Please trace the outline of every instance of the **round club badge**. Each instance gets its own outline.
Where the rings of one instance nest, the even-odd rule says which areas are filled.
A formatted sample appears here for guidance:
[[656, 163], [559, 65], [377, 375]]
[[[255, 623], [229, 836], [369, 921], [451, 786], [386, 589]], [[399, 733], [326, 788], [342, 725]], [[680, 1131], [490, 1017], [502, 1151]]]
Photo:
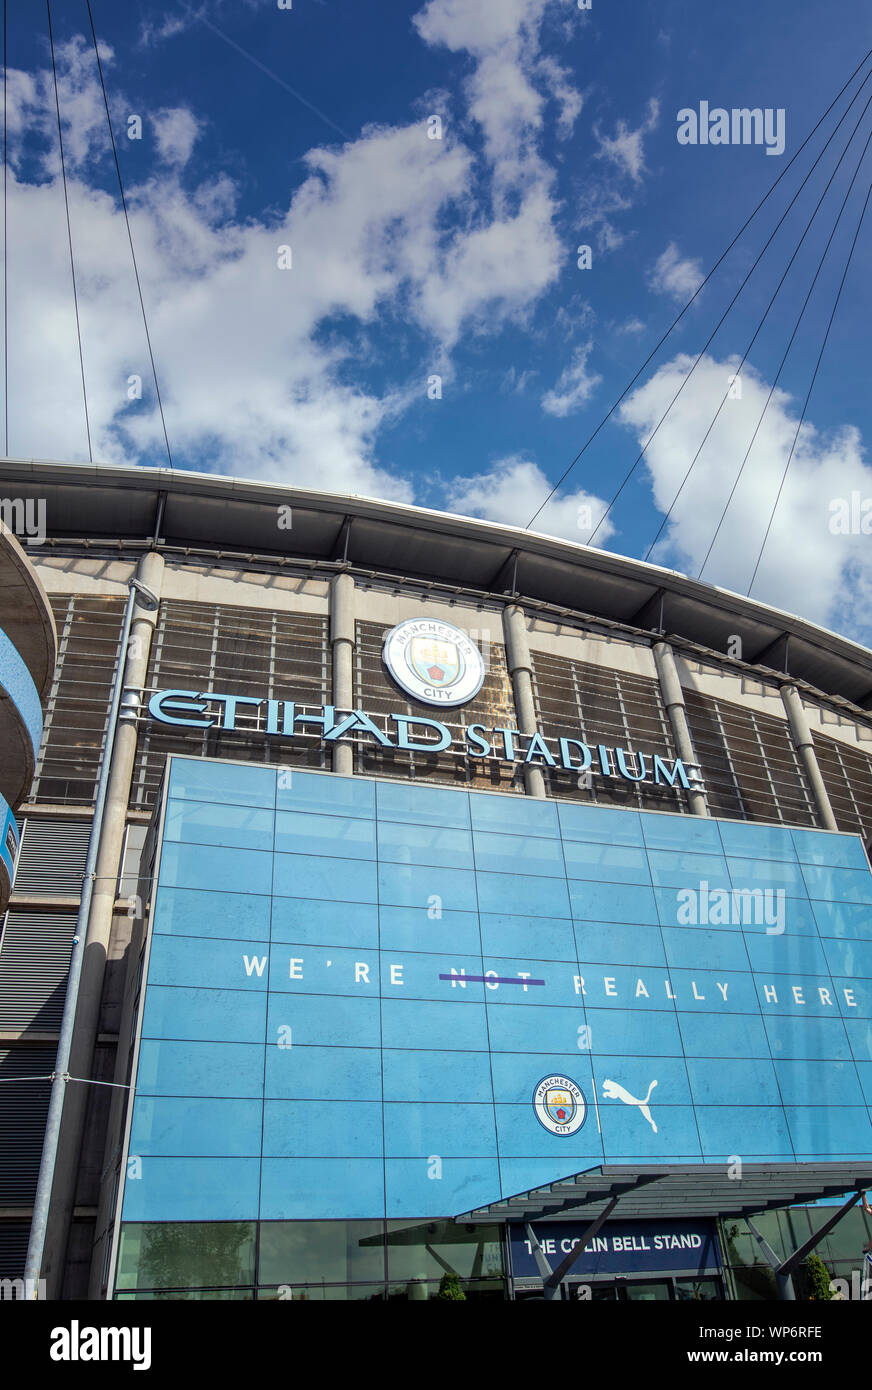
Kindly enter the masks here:
[[481, 688], [485, 674], [484, 660], [478, 648], [464, 632], [450, 624], [436, 620], [412, 619], [400, 623], [387, 634], [383, 648], [383, 661], [398, 685], [417, 701], [436, 706], [458, 706], [471, 700]]
[[533, 1105], [537, 1119], [552, 1135], [567, 1136], [576, 1133], [584, 1124], [587, 1114], [587, 1106], [583, 1093], [576, 1083], [566, 1076], [553, 1075], [542, 1079], [537, 1085], [533, 1094]]

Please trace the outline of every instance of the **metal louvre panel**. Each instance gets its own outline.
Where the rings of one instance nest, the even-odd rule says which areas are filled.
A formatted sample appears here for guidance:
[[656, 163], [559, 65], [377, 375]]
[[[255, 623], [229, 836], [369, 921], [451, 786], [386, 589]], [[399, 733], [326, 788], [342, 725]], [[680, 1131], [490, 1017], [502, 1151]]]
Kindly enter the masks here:
[[[531, 652], [539, 727], [547, 739], [580, 738], [591, 746], [601, 743], [672, 758], [675, 754], [672, 736], [658, 681], [640, 675], [540, 652]], [[630, 783], [621, 778], [594, 777], [588, 787], [576, 773], [552, 769], [545, 771], [554, 796], [571, 797], [608, 804], [687, 812], [686, 798], [669, 788]]]
[[[292, 699], [302, 706], [318, 707], [331, 701], [332, 677], [326, 616], [170, 600], [162, 602], [151, 648], [147, 678], [147, 691], [173, 687], [200, 691], [213, 690], [258, 698]], [[236, 731], [170, 728], [141, 717], [130, 805], [150, 809], [153, 805], [168, 753], [323, 768], [329, 767], [329, 756], [315, 740], [285, 739], [263, 733], [264, 712], [239, 706]]]
[[872, 758], [856, 749], [816, 733], [813, 736], [815, 750], [823, 779], [839, 829], [861, 834], [868, 845], [872, 834]]
[[17, 864], [13, 892], [21, 896], [80, 896], [91, 826], [90, 821], [42, 821], [29, 817], [25, 822]]
[[28, 1223], [0, 1221], [0, 1278], [17, 1278], [23, 1276], [30, 1228]]
[[685, 689], [686, 712], [696, 754], [699, 761], [710, 811], [713, 816], [721, 815], [731, 818], [745, 818], [745, 807], [738, 788], [716, 711], [691, 692]]
[[688, 720], [713, 814], [750, 820], [779, 821], [796, 825], [816, 825], [817, 821], [802, 771], [790, 735], [788, 724], [759, 711], [687, 690], [685, 696]]
[[10, 911], [6, 915], [0, 942], [0, 1029], [32, 1029], [49, 1032], [60, 1028], [76, 918], [73, 913], [53, 914]]
[[56, 1048], [36, 1045], [0, 1049], [0, 1206], [29, 1206], [34, 1199], [43, 1141], [51, 1083], [47, 1081], [30, 1081], [21, 1078], [45, 1076], [53, 1070]]
[[[355, 739], [355, 771], [360, 774], [382, 775], [511, 792], [523, 791], [516, 766], [494, 759], [479, 761], [462, 757], [460, 751], [466, 742], [466, 729], [476, 722], [488, 727], [515, 727], [514, 699], [503, 644], [484, 640], [485, 633], [471, 634], [485, 657], [486, 673], [480, 692], [463, 707], [423, 709], [412, 704], [390, 678], [382, 661], [383, 642], [390, 624], [357, 621], [354, 663], [354, 689], [357, 705], [373, 717], [375, 723], [390, 732], [397, 727], [384, 721], [394, 713], [436, 719], [452, 733], [453, 746], [438, 754], [407, 752], [398, 755], [376, 746], [368, 735]], [[502, 632], [501, 622], [492, 618], [495, 631]]]
[[59, 636], [58, 660], [45, 714], [45, 730], [31, 793], [31, 800], [67, 804], [92, 804], [103, 745], [125, 604], [123, 599], [80, 596], [53, 596], [51, 601]]

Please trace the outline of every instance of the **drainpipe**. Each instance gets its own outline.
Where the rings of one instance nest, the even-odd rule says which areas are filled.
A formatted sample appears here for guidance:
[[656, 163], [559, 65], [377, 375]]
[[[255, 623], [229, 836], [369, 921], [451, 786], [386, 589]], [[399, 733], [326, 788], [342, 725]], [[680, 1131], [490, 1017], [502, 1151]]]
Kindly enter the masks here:
[[653, 651], [662, 695], [667, 711], [675, 745], [678, 755], [690, 773], [691, 788], [687, 795], [691, 814], [706, 817], [710, 815], [706, 795], [699, 782], [699, 767], [690, 731], [682, 687], [679, 678], [672, 649], [666, 642], [656, 642]]
[[48, 1298], [61, 1297], [67, 1240], [75, 1201], [88, 1092], [83, 1082], [90, 1080], [101, 1009], [103, 984], [130, 790], [137, 731], [135, 722], [118, 722], [124, 686], [140, 690], [145, 683], [151, 639], [159, 599], [164, 562], [162, 555], [151, 551], [141, 558], [130, 584], [103, 753], [101, 757], [94, 811], [75, 932], [24, 1276], [35, 1290], [43, 1276]]
[[812, 736], [803, 704], [797, 689], [793, 684], [784, 684], [779, 688], [789, 723], [792, 739], [812, 793], [816, 810], [823, 828], [837, 831], [838, 827], [817, 759]]
[[[339, 574], [332, 580], [330, 607], [330, 638], [332, 651], [333, 705], [340, 710], [354, 709], [353, 684], [353, 655], [355, 647], [355, 585], [351, 574]], [[333, 747], [333, 772], [350, 777], [354, 771], [354, 748], [352, 743], [337, 741]]]
[[[532, 667], [525, 616], [522, 608], [514, 603], [503, 609], [503, 625], [508, 669], [512, 682], [519, 733], [528, 736], [538, 733], [532, 682]], [[528, 795], [541, 799], [545, 798], [545, 782], [542, 768], [531, 764], [524, 767], [525, 790]]]

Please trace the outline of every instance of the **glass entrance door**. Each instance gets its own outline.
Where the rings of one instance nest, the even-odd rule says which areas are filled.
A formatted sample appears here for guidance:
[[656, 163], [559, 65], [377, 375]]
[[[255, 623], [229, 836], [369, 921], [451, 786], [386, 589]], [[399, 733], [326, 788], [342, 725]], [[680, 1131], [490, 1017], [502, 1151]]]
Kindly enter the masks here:
[[623, 1295], [624, 1301], [671, 1301], [672, 1295], [670, 1281], [659, 1281], [649, 1280], [628, 1282], [621, 1291]]
[[572, 1301], [614, 1302], [641, 1301], [682, 1301], [689, 1300], [712, 1301], [722, 1300], [724, 1296], [722, 1282], [718, 1277], [709, 1276], [630, 1280], [624, 1277], [588, 1283], [580, 1280], [564, 1286], [563, 1297]]

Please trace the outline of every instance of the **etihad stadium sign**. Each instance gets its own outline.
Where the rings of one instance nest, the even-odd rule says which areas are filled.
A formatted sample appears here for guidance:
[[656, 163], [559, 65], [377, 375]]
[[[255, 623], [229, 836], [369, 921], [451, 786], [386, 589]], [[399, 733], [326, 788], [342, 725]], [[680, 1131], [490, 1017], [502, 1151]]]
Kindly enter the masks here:
[[[423, 716], [391, 714], [381, 728], [363, 709], [345, 710], [329, 705], [299, 709], [293, 701], [217, 692], [170, 689], [153, 693], [148, 707], [151, 718], [169, 726], [228, 732], [255, 733], [284, 738], [313, 734], [328, 746], [344, 739], [367, 740], [386, 750], [434, 755], [452, 748], [473, 759], [494, 759], [605, 777], [618, 777], [633, 783], [650, 783], [688, 789], [692, 784], [683, 760], [601, 744], [589, 745], [583, 739], [571, 737], [547, 738], [540, 733], [522, 734], [516, 728], [472, 723], [461, 730], [461, 739], [440, 721]], [[241, 724], [237, 721], [243, 711], [247, 716]]]

